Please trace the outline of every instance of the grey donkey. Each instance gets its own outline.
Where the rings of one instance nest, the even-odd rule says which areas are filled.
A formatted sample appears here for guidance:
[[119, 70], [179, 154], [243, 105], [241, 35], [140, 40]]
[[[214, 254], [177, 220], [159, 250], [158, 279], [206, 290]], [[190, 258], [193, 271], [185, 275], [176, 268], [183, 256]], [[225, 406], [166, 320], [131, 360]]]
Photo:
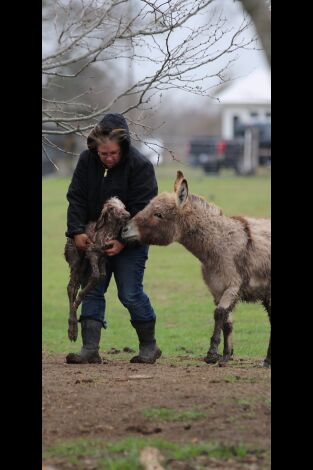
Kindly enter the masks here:
[[[92, 242], [85, 251], [78, 250], [75, 245], [74, 241], [70, 238], [67, 239], [64, 254], [70, 268], [70, 279], [67, 288], [70, 309], [69, 318], [68, 336], [71, 341], [76, 341], [78, 334], [77, 309], [86, 295], [106, 276], [106, 264], [107, 256], [103, 250], [110, 247], [110, 240], [115, 239], [119, 234], [121, 229], [130, 218], [130, 214], [125, 208], [124, 204], [116, 197], [112, 197], [104, 203], [100, 216], [96, 222], [89, 222], [86, 227], [85, 233], [88, 235]], [[89, 320], [82, 323], [82, 334], [84, 343], [84, 337], [89, 335], [95, 344], [100, 340], [100, 332], [101, 324], [95, 320]], [[81, 362], [81, 356], [70, 354], [67, 358], [68, 362]], [[97, 354], [97, 362], [100, 361]], [[81, 286], [80, 293], [77, 292]], [[89, 274], [86, 280], [86, 273]]]
[[[188, 184], [182, 172], [178, 170], [173, 193], [162, 193], [157, 196], [141, 211], [136, 214], [123, 229], [122, 238], [128, 243], [135, 240], [151, 245], [167, 245], [175, 241], [180, 243], [200, 260], [204, 280], [213, 296], [216, 307], [214, 313], [214, 330], [205, 360], [208, 364], [217, 363], [222, 366], [233, 357], [232, 326], [232, 311], [238, 301], [256, 302], [261, 301], [266, 310], [271, 322], [271, 234], [270, 219], [237, 216], [229, 217], [223, 214], [220, 208], [199, 196], [188, 194]], [[271, 366], [271, 339], [270, 337], [267, 355], [264, 361], [264, 366]], [[222, 332], [224, 339], [223, 356], [217, 354]]]

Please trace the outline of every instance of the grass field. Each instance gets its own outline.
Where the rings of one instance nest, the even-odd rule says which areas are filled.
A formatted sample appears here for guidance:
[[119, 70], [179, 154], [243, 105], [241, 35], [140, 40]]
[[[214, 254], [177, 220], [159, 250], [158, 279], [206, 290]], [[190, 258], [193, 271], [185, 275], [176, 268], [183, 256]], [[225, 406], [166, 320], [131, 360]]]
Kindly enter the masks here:
[[[206, 354], [213, 328], [213, 301], [202, 279], [199, 261], [178, 244], [175, 243], [167, 247], [150, 247], [149, 256], [145, 276], [145, 291], [149, 296], [157, 315], [157, 338], [164, 355], [168, 356], [182, 354], [182, 347], [193, 351], [192, 355], [197, 356]], [[66, 197], [69, 179], [43, 179], [43, 306], [43, 347], [44, 351], [64, 353], [77, 350], [81, 343], [79, 338], [76, 344], [70, 343], [67, 337], [68, 304], [66, 288], [69, 270], [63, 256], [65, 239], [67, 202]], [[172, 191], [176, 170], [182, 169], [188, 181], [190, 192], [200, 195], [220, 206], [227, 215], [270, 216], [270, 175], [268, 171], [263, 171], [256, 177], [237, 177], [226, 171], [218, 177], [206, 176], [200, 170], [188, 168], [176, 162], [156, 169], [159, 191]], [[244, 357], [265, 357], [269, 335], [269, 326], [267, 316], [261, 305], [239, 304], [236, 308], [234, 316], [234, 342], [235, 354]], [[115, 283], [112, 281], [107, 294], [107, 318], [109, 327], [102, 335], [100, 350], [104, 352], [112, 347], [120, 349], [127, 346], [137, 349], [137, 339], [134, 331], [129, 322], [129, 314], [117, 299]]]

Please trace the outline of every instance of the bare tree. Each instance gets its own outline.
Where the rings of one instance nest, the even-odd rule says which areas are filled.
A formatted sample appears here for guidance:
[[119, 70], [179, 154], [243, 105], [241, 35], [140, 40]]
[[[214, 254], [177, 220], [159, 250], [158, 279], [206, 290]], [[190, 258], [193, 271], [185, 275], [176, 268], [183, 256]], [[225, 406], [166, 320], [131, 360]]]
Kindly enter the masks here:
[[[44, 10], [43, 21], [44, 32], [50, 30], [51, 52], [45, 54], [42, 60], [43, 80], [42, 130], [44, 151], [51, 144], [51, 136], [79, 135], [84, 137], [104, 113], [117, 110], [129, 118], [134, 136], [138, 137], [136, 126], [149, 132], [143, 118], [145, 112], [156, 106], [166, 90], [181, 90], [210, 97], [211, 90], [230, 79], [226, 72], [237, 57], [235, 53], [243, 49], [254, 47], [255, 40], [249, 33], [249, 20], [244, 16], [241, 24], [234, 28], [219, 8], [217, 0], [75, 0], [58, 0], [49, 3]], [[93, 89], [94, 70], [107, 75], [114, 69], [113, 81], [110, 89]], [[72, 83], [79, 77], [84, 77], [85, 90], [71, 95]], [[122, 68], [125, 63], [132, 64], [132, 84]], [[63, 90], [67, 90], [67, 97], [61, 98]]]

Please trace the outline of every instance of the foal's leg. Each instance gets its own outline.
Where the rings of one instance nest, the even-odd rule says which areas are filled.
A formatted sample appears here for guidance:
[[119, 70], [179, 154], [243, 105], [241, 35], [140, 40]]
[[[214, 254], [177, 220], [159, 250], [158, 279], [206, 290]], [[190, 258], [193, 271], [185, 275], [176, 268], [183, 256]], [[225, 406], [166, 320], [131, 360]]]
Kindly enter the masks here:
[[67, 288], [68, 297], [69, 301], [69, 308], [68, 331], [68, 336], [71, 341], [76, 341], [78, 333], [77, 318], [75, 309], [74, 304], [80, 284], [80, 270], [82, 261], [82, 257], [78, 252], [76, 246], [72, 240], [68, 240], [65, 247], [65, 253], [64, 251], [65, 258], [68, 263], [70, 267], [70, 279]]
[[78, 334], [77, 316], [76, 314], [75, 301], [79, 287], [80, 283], [79, 278], [79, 271], [75, 268], [71, 270], [70, 280], [67, 289], [69, 300], [69, 306], [70, 310], [68, 322], [68, 336], [71, 341], [76, 341]]
[[[263, 364], [266, 367], [270, 367], [271, 365], [271, 331], [270, 333], [269, 344], [266, 357]], [[271, 323], [271, 299], [267, 300], [269, 301], [264, 301], [263, 304], [268, 314], [270, 323]]]
[[98, 265], [100, 273], [100, 278], [103, 279], [106, 275], [106, 269], [107, 257], [105, 254], [103, 257], [103, 255], [99, 258]]
[[101, 268], [101, 273], [99, 267], [99, 255], [97, 251], [90, 251], [85, 255], [89, 260], [91, 267], [91, 275], [85, 287], [81, 289], [78, 295], [74, 305], [75, 311], [76, 311], [82, 301], [86, 296], [105, 276], [105, 272], [103, 268]]
[[[223, 329], [225, 323], [227, 343], [226, 351], [227, 355], [224, 354], [223, 359], [225, 358], [224, 363], [230, 358], [231, 352], [231, 333], [229, 321], [229, 315], [235, 304], [238, 297], [239, 287], [235, 286], [230, 286], [223, 294], [214, 312], [214, 319], [215, 321], [213, 335], [211, 338], [210, 347], [206, 357], [206, 358], [203, 360], [209, 364], [218, 362], [220, 356], [218, 353], [218, 347], [220, 342], [222, 329]], [[225, 343], [224, 345], [224, 353], [225, 351]]]

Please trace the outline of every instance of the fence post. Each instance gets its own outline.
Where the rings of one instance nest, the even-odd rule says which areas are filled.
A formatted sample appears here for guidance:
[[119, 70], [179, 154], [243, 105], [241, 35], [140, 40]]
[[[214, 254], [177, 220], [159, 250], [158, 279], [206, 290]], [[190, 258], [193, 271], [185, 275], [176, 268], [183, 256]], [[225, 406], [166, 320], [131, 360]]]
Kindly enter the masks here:
[[258, 165], [259, 143], [259, 133], [258, 129], [254, 127], [250, 127], [245, 130], [244, 140], [244, 144], [243, 153], [239, 163], [239, 169], [238, 173], [242, 175], [254, 175], [256, 171]]

